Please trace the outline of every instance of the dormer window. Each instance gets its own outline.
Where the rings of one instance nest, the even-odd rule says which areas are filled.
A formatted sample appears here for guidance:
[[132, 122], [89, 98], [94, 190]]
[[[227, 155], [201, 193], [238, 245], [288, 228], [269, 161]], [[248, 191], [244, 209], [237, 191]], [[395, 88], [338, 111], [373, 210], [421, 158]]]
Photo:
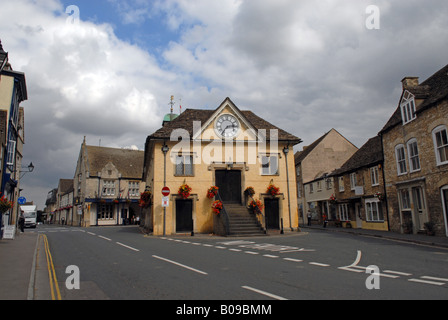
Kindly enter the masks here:
[[414, 96], [408, 91], [406, 91], [403, 96], [403, 98], [401, 102], [401, 109], [403, 124], [404, 125], [410, 122], [416, 118], [415, 110], [415, 103]]

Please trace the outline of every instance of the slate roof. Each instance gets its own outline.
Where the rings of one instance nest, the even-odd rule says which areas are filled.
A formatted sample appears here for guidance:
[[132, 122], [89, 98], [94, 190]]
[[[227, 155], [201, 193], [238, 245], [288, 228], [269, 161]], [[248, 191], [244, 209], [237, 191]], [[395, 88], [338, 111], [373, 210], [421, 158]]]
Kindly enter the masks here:
[[93, 146], [86, 146], [87, 152], [87, 163], [91, 177], [95, 177], [110, 161], [114, 165], [121, 174], [122, 178], [133, 179], [141, 179], [143, 168], [144, 152], [137, 150], [122, 149]]
[[57, 201], [57, 195], [58, 189], [56, 188], [54, 189], [53, 189], [48, 193], [45, 205], [47, 206], [53, 204], [55, 204]]
[[[418, 86], [408, 87], [403, 91], [403, 94], [406, 90], [414, 95], [416, 99], [424, 99], [423, 103], [417, 107], [416, 114], [423, 112], [425, 110], [434, 106], [443, 100], [448, 99], [448, 65], [447, 65]], [[402, 118], [400, 104], [395, 112], [380, 132], [383, 133], [402, 123]]]
[[[198, 120], [202, 124], [206, 123], [219, 108], [214, 110], [192, 109], [188, 109], [186, 110], [174, 120], [168, 123], [163, 127], [148, 137], [149, 140], [160, 139], [170, 139], [171, 133], [174, 129], [185, 129], [192, 138], [194, 134], [193, 129], [193, 122]], [[266, 130], [266, 138], [270, 140], [270, 129], [278, 129], [278, 141], [290, 141], [293, 143], [300, 143], [301, 139], [281, 129], [256, 115], [251, 111], [240, 110], [232, 103], [248, 122], [257, 130]], [[228, 97], [224, 102], [228, 101], [231, 102]]]
[[74, 190], [74, 184], [73, 179], [60, 179], [59, 184], [59, 188], [61, 196], [62, 195], [69, 193]]
[[371, 167], [378, 164], [382, 162], [384, 158], [383, 157], [381, 136], [377, 136], [368, 140], [357, 152], [338, 169], [335, 170], [329, 175], [334, 176], [341, 175], [347, 173], [353, 172], [357, 170], [362, 168]]

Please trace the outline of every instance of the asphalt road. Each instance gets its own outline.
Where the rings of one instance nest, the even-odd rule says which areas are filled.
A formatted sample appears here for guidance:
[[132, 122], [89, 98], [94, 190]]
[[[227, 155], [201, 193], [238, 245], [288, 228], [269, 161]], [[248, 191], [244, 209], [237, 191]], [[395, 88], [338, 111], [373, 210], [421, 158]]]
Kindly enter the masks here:
[[[165, 300], [192, 301], [217, 300], [221, 301], [288, 300], [350, 300], [429, 299], [448, 300], [448, 250], [355, 235], [313, 231], [275, 236], [248, 238], [226, 238], [206, 236], [169, 236], [162, 238], [142, 235], [135, 226], [121, 227], [77, 228], [54, 226], [39, 226], [36, 232], [46, 235], [53, 260], [62, 300]], [[72, 274], [66, 272], [68, 266], [76, 266], [79, 270], [79, 289], [68, 290], [65, 282]], [[365, 272], [368, 266], [378, 266], [379, 275]], [[376, 288], [368, 290], [366, 282]]]

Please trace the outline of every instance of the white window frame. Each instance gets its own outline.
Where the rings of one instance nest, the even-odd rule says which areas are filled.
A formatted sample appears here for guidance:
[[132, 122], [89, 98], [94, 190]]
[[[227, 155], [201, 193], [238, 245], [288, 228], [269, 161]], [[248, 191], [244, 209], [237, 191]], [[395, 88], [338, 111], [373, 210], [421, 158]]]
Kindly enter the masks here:
[[404, 125], [416, 119], [416, 113], [415, 115], [416, 110], [414, 96], [410, 93], [407, 90], [404, 95], [400, 106], [402, 115], [403, 125]]
[[382, 210], [381, 202], [377, 199], [376, 198], [372, 198], [370, 199], [366, 199], [365, 201], [366, 215], [366, 221], [369, 222], [384, 222], [384, 216]]
[[[261, 158], [261, 175], [267, 176], [268, 175], [279, 175], [279, 157], [278, 155], [274, 155], [270, 154], [272, 155], [262, 155]], [[271, 160], [275, 158], [275, 162]]]
[[420, 161], [419, 150], [417, 140], [416, 138], [413, 138], [408, 141], [407, 146], [410, 171], [412, 174], [412, 172], [416, 172], [421, 170], [421, 165]]
[[327, 178], [325, 179], [326, 187], [327, 190], [331, 190], [332, 186], [332, 182], [333, 182], [332, 178]]
[[105, 196], [114, 196], [115, 194], [115, 181], [113, 180], [103, 180], [103, 184], [102, 195]]
[[378, 186], [379, 184], [379, 170], [378, 166], [375, 166], [370, 168], [370, 173], [372, 186]]
[[[402, 175], [407, 174], [406, 152], [405, 146], [402, 144], [400, 144], [395, 147], [395, 151], [397, 168], [397, 173], [398, 175]], [[402, 149], [402, 153], [401, 151]]]
[[128, 196], [133, 197], [138, 196], [139, 194], [139, 189], [140, 183], [137, 181], [129, 181], [128, 184]]
[[175, 176], [194, 176], [194, 162], [193, 155], [177, 155], [175, 159]]
[[[398, 191], [400, 207], [401, 211], [410, 211], [412, 210], [411, 197], [411, 193], [410, 193], [408, 188], [403, 188], [405, 189], [399, 189]], [[406, 195], [405, 197], [403, 196]]]
[[445, 225], [446, 232], [446, 236], [448, 236], [448, 207], [446, 207], [446, 203], [444, 197], [444, 191], [447, 190], [448, 190], [448, 185], [441, 187], [441, 198], [443, 210], [443, 214]]
[[16, 141], [12, 140], [9, 140], [8, 144], [7, 153], [7, 158], [6, 156], [8, 166], [14, 166], [15, 162], [16, 145]]
[[114, 206], [111, 204], [105, 203], [107, 204], [99, 204], [98, 211], [98, 220], [114, 220]]
[[344, 180], [344, 176], [340, 176], [338, 179], [339, 185], [339, 192], [343, 192], [345, 191]]
[[357, 185], [357, 181], [356, 172], [350, 174], [350, 182], [351, 190], [355, 190]]
[[448, 140], [448, 130], [446, 126], [442, 125], [435, 128], [432, 133], [433, 137], [434, 148], [435, 148], [437, 166], [441, 165], [448, 164], [448, 155], [445, 155], [446, 159], [442, 159], [441, 155], [443, 151], [444, 150], [448, 149], [448, 144], [446, 144], [438, 145], [437, 136], [438, 133], [442, 133], [444, 131], [447, 138]]
[[338, 212], [340, 221], [350, 221], [349, 216], [349, 211], [348, 204], [344, 203], [345, 204], [339, 204], [338, 207]]

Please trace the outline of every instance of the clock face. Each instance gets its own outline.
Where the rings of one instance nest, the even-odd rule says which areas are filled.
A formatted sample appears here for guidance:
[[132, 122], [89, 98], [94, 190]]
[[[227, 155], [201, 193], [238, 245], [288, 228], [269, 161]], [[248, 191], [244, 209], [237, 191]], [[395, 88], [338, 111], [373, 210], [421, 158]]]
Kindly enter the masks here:
[[225, 114], [220, 116], [217, 120], [215, 124], [215, 129], [218, 134], [219, 135], [224, 138], [233, 138], [237, 135], [240, 128], [240, 124], [238, 120], [232, 115], [228, 114]]

